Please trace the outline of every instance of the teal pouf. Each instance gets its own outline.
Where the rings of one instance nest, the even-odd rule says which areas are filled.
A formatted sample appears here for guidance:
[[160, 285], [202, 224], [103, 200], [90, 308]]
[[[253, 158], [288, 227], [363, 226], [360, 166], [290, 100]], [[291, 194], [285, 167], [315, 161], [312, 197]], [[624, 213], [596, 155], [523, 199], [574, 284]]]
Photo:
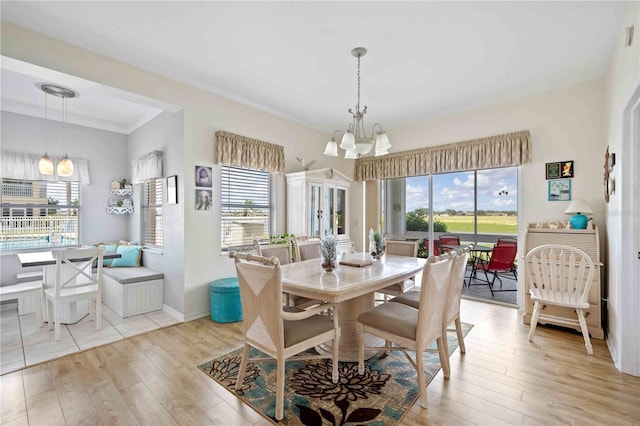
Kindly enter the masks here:
[[232, 278], [224, 278], [213, 281], [210, 285], [211, 319], [220, 323], [226, 323], [242, 321], [243, 318], [238, 279], [234, 277]]

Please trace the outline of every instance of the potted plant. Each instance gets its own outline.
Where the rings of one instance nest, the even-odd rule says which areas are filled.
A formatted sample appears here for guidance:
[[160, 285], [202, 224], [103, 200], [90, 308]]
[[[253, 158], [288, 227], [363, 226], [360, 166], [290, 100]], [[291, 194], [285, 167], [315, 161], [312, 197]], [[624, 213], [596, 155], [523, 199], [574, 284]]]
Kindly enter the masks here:
[[120, 189], [125, 189], [125, 186], [127, 182], [127, 180], [128, 179], [124, 178], [120, 181]]
[[336, 268], [337, 264], [337, 237], [333, 235], [326, 235], [321, 241], [322, 262], [321, 267], [327, 272], [332, 272]]
[[369, 236], [369, 241], [370, 245], [369, 248], [370, 253], [374, 259], [378, 259], [384, 254], [386, 246], [386, 240], [383, 234], [379, 232], [375, 231], [370, 227]]

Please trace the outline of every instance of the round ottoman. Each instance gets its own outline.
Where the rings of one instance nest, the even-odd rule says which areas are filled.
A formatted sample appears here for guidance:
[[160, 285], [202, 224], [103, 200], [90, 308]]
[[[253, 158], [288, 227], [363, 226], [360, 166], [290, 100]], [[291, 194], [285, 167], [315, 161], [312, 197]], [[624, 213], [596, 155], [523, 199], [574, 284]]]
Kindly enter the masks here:
[[231, 278], [224, 278], [216, 280], [210, 283], [211, 319], [217, 322], [224, 323], [237, 322], [243, 320], [240, 294], [238, 280], [235, 276]]

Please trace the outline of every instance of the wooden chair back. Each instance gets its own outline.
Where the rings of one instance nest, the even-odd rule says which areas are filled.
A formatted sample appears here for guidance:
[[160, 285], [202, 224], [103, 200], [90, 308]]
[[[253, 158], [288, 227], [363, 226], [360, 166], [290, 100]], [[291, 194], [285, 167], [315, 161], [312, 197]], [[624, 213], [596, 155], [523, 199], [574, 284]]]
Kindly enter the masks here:
[[526, 279], [532, 296], [551, 304], [562, 305], [584, 305], [588, 307], [588, 297], [596, 269], [593, 260], [583, 251], [574, 247], [563, 245], [542, 245], [531, 250], [525, 257], [525, 269]]
[[254, 240], [254, 245], [259, 256], [268, 257], [277, 257], [281, 265], [292, 263], [293, 259], [292, 254], [292, 246], [290, 238], [276, 238], [263, 241]]
[[243, 330], [245, 341], [255, 347], [275, 354], [284, 347], [284, 335], [282, 315], [282, 288], [280, 263], [276, 256], [270, 258], [248, 254], [233, 253], [239, 284], [243, 315]]
[[442, 334], [443, 323], [445, 320], [447, 301], [447, 297], [452, 264], [452, 260], [451, 256], [446, 256], [438, 258], [431, 256], [428, 259], [423, 272], [420, 295], [418, 320], [416, 336], [416, 345], [419, 347], [424, 347]]
[[473, 247], [472, 243], [463, 250], [459, 252], [457, 251], [452, 252], [454, 255], [452, 261], [452, 266], [448, 291], [447, 302], [447, 308], [446, 321], [447, 323], [459, 316], [460, 312], [460, 306], [462, 290], [464, 285], [465, 273], [470, 251]]
[[[60, 298], [66, 294], [73, 294], [74, 298], [81, 298], [81, 294], [86, 293], [101, 293], [103, 258], [104, 250], [101, 246], [100, 248], [86, 248], [55, 250], [52, 253], [56, 261], [54, 286], [55, 284], [55, 297]], [[97, 263], [97, 272], [94, 277], [92, 273], [92, 266]]]
[[419, 241], [393, 240], [387, 240], [386, 250], [386, 254], [412, 257], [416, 257], [418, 252], [418, 245]]
[[294, 243], [294, 249], [296, 257], [296, 261], [302, 261], [312, 259], [317, 259], [322, 257], [321, 246], [321, 239], [306, 239], [301, 241], [295, 238]]

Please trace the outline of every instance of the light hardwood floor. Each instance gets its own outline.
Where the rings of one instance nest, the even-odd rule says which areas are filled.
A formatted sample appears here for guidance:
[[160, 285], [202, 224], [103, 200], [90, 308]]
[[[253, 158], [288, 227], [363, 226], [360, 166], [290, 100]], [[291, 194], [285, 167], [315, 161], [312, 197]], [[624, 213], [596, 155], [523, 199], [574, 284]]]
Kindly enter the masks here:
[[[218, 324], [205, 317], [71, 355], [0, 377], [1, 421], [2, 425], [113, 424], [136, 425], [205, 424], [228, 425], [270, 424], [266, 420], [198, 370], [196, 365], [241, 346], [240, 324]], [[593, 339], [594, 356], [588, 357], [580, 334], [539, 326], [533, 344], [527, 341], [528, 326], [523, 325], [516, 309], [473, 301], [462, 300], [462, 320], [475, 325], [466, 338], [467, 354], [460, 354], [458, 350], [451, 356], [451, 378], [447, 380], [439, 372], [428, 388], [429, 408], [424, 410], [416, 403], [402, 420], [405, 425], [445, 424], [449, 425], [550, 424], [608, 425], [640, 425], [640, 378], [619, 373], [614, 367], [605, 342]]]

